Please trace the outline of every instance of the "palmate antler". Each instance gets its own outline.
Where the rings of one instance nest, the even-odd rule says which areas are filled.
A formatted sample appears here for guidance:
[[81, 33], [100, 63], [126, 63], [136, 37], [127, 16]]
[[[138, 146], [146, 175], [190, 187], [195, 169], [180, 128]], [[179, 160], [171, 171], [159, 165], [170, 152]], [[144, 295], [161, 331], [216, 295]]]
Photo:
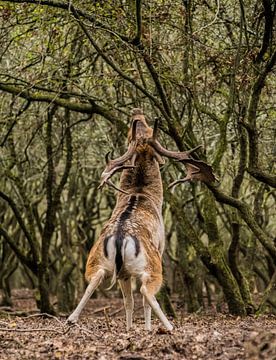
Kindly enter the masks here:
[[[196, 160], [191, 155], [202, 146], [200, 145], [188, 151], [182, 152], [170, 151], [162, 146], [157, 139], [158, 119], [155, 122], [153, 131], [147, 124], [145, 118], [141, 109], [133, 109], [132, 116], [132, 123], [129, 135], [128, 137], [130, 142], [127, 152], [117, 159], [112, 160], [108, 160], [108, 153], [106, 156], [107, 165], [101, 176], [101, 182], [98, 188], [102, 188], [106, 184], [123, 193], [128, 194], [125, 190], [119, 188], [109, 179], [116, 173], [125, 169], [131, 169], [135, 167], [136, 153], [137, 146], [142, 143], [146, 143], [152, 147], [155, 151], [155, 157], [160, 164], [163, 164], [162, 156], [178, 160], [184, 164], [188, 173], [185, 178], [177, 180], [170, 184], [169, 188], [173, 187], [176, 185], [187, 181], [198, 180], [209, 183], [217, 180], [214, 174], [211, 166], [200, 160]], [[143, 122], [145, 127], [142, 126], [142, 133], [139, 127]]]
[[[126, 169], [135, 168], [135, 160], [136, 156], [135, 152], [137, 144], [136, 137], [136, 132], [137, 120], [133, 120], [131, 131], [131, 140], [127, 152], [120, 157], [116, 159], [112, 160], [108, 160], [109, 153], [106, 154], [106, 162], [107, 164], [101, 176], [101, 182], [97, 189], [100, 189], [106, 184], [112, 187], [118, 191], [123, 193], [128, 194], [127, 192], [117, 187], [110, 179], [115, 173]], [[131, 160], [130, 164], [126, 164], [127, 160]]]
[[214, 174], [213, 175], [213, 170], [211, 166], [200, 160], [194, 159], [191, 155], [203, 145], [200, 145], [190, 150], [183, 152], [170, 151], [163, 147], [157, 140], [158, 119], [157, 118], [154, 125], [154, 129], [152, 138], [148, 139], [148, 143], [152, 146], [159, 155], [175, 159], [181, 162], [186, 166], [187, 174], [185, 178], [177, 180], [170, 184], [169, 188], [173, 187], [176, 185], [187, 181], [198, 180], [209, 183], [217, 180]]

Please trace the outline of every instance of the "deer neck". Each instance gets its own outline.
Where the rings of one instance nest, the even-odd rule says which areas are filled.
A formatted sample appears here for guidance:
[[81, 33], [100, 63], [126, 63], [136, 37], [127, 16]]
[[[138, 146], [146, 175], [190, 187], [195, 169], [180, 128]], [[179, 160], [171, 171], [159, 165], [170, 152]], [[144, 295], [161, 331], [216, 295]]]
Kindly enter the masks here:
[[159, 168], [159, 164], [155, 157], [153, 153], [150, 153], [145, 151], [138, 154], [135, 164], [135, 169], [130, 169], [124, 170], [121, 176], [120, 187], [131, 195], [132, 194], [142, 194], [153, 201], [157, 207], [157, 208], [161, 209], [163, 200], [163, 189], [160, 171]]

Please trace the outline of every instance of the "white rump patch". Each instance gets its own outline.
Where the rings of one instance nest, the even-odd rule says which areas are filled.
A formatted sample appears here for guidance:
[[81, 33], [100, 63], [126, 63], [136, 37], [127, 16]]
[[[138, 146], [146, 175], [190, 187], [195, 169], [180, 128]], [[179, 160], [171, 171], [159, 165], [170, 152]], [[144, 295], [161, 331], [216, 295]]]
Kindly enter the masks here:
[[[146, 264], [146, 259], [144, 255], [144, 251], [142, 246], [139, 241], [139, 251], [136, 257], [137, 250], [137, 246], [136, 244], [138, 240], [135, 239], [131, 236], [127, 235], [122, 242], [122, 246], [121, 251], [123, 263], [123, 268], [132, 276], [139, 277], [143, 275]], [[116, 273], [115, 258], [116, 254], [115, 239], [115, 235], [109, 238], [106, 249], [107, 251], [108, 257], [103, 259], [102, 268], [109, 273], [113, 274], [112, 276], [111, 285], [108, 289], [112, 287], [115, 284], [117, 275]]]
[[137, 257], [136, 254], [137, 250], [136, 246], [136, 242], [140, 240], [134, 240], [131, 236], [126, 236], [123, 243], [122, 250], [123, 261], [124, 267], [131, 275], [136, 276], [141, 275], [144, 271], [146, 264], [146, 260], [144, 254], [143, 248], [141, 243], [139, 241], [139, 251]]

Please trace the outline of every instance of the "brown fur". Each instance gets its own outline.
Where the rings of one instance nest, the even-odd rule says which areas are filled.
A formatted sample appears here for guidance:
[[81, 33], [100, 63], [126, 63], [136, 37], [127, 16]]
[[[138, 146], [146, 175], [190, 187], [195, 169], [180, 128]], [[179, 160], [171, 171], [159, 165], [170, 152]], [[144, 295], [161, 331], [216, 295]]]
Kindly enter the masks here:
[[[162, 282], [162, 261], [161, 257], [164, 249], [164, 232], [162, 215], [163, 187], [159, 167], [160, 157], [147, 141], [152, 135], [153, 131], [148, 125], [143, 115], [138, 111], [133, 117], [132, 125], [128, 135], [129, 143], [135, 144], [135, 155], [127, 162], [135, 167], [123, 170], [120, 181], [120, 191], [117, 196], [117, 201], [111, 217], [104, 227], [97, 241], [90, 251], [86, 267], [86, 279], [90, 283], [83, 298], [74, 313], [69, 317], [69, 321], [76, 321], [88, 298], [102, 280], [103, 276], [113, 274], [112, 285], [118, 277], [123, 292], [127, 319], [127, 328], [131, 328], [132, 318], [133, 300], [130, 280], [132, 276], [138, 276], [142, 283], [141, 292], [144, 298], [146, 329], [150, 330], [150, 309], [152, 308], [168, 330], [172, 328], [159, 306], [154, 296], [160, 289]], [[119, 169], [124, 161], [119, 160], [118, 164], [113, 162], [109, 162], [103, 174], [107, 180], [112, 173], [112, 168]], [[120, 252], [117, 259], [118, 251]]]
[[[137, 147], [136, 168], [124, 170], [121, 177], [120, 188], [128, 192], [129, 195], [119, 193], [117, 197], [117, 202], [110, 219], [103, 229], [98, 240], [92, 248], [89, 255], [86, 267], [86, 279], [90, 282], [91, 276], [97, 271], [103, 256], [103, 242], [106, 237], [111, 235], [115, 230], [118, 217], [125, 209], [131, 195], [138, 195], [138, 201], [139, 209], [132, 210], [131, 221], [127, 221], [124, 227], [124, 231], [126, 235], [135, 236], [141, 243], [149, 262], [146, 271], [150, 272], [157, 270], [158, 272], [162, 271], [161, 262], [161, 254], [163, 250], [153, 243], [152, 236], [160, 225], [160, 218], [163, 196], [163, 188], [159, 169], [159, 165], [154, 156], [154, 150], [148, 145], [144, 144]], [[162, 282], [162, 274], [161, 276], [160, 287]]]

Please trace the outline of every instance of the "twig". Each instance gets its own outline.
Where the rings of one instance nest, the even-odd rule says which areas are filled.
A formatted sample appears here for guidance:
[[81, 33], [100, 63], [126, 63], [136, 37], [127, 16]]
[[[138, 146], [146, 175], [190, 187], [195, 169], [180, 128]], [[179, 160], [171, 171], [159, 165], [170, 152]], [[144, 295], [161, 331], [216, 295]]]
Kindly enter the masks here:
[[65, 333], [63, 332], [55, 329], [49, 328], [30, 328], [32, 329], [20, 328], [11, 329], [7, 328], [0, 328], [0, 333], [1, 331], [8, 332], [36, 332], [43, 331], [54, 332], [62, 335]]
[[256, 314], [258, 316], [262, 314], [264, 310], [265, 306], [265, 304], [267, 301], [271, 293], [276, 286], [276, 267], [275, 270], [270, 280], [270, 281], [263, 294], [263, 296], [259, 304]]
[[95, 314], [103, 311], [103, 312], [108, 309], [112, 307], [109, 305], [110, 306], [105, 306], [97, 309], [92, 312], [92, 314]]
[[218, 17], [220, 9], [220, 0], [217, 0], [217, 9], [214, 17], [212, 21], [206, 25], [204, 26], [203, 26], [194, 32], [193, 33], [192, 35], [194, 35], [199, 32], [200, 32], [205, 29], [209, 27], [215, 23]]
[[0, 310], [0, 314], [3, 315], [15, 316], [19, 316], [20, 318], [20, 316], [25, 317], [32, 312], [36, 311], [37, 310], [28, 311], [30, 312], [22, 311], [1, 311], [1, 308]]
[[109, 331], [112, 332], [110, 325], [108, 314], [105, 308], [104, 310], [104, 314], [107, 326]]
[[123, 310], [124, 310], [124, 306], [120, 307], [120, 308], [116, 310], [111, 313], [110, 312], [110, 316], [113, 316], [117, 314]]
[[71, 324], [73, 325], [69, 326], [68, 330], [69, 329], [73, 327], [77, 327], [80, 330], [87, 334], [92, 335], [95, 337], [101, 338], [103, 336], [101, 335], [94, 334], [96, 333], [91, 331], [90, 330], [83, 326], [78, 325], [80, 324], [74, 323], [76, 324]]
[[0, 311], [5, 311], [9, 312], [12, 311], [12, 307], [10, 306], [0, 306]]
[[40, 313], [36, 314], [32, 314], [25, 317], [24, 318], [26, 319], [34, 317], [46, 317], [51, 318], [55, 320], [63, 327], [65, 326], [65, 324], [55, 316], [47, 313]]

